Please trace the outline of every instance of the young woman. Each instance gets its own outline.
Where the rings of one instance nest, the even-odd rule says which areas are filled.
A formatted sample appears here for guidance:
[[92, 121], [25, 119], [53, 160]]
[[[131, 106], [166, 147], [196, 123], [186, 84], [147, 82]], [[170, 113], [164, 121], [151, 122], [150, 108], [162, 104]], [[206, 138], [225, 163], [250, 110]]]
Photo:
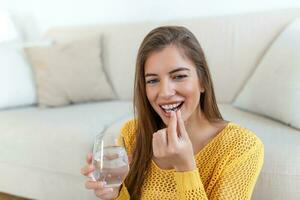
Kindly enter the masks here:
[[[234, 123], [223, 120], [216, 103], [212, 81], [206, 60], [200, 45], [194, 35], [187, 28], [176, 26], [163, 26], [152, 30], [144, 39], [138, 51], [136, 66], [134, 94], [135, 120], [128, 121], [121, 130], [121, 134], [125, 141], [125, 146], [128, 153], [132, 158], [130, 165], [130, 170], [123, 184], [118, 188], [106, 188], [103, 182], [86, 181], [86, 188], [94, 190], [96, 195], [103, 199], [130, 199], [161, 200], [168, 199], [189, 200], [196, 199], [203, 200], [208, 199], [235, 200], [250, 199], [254, 186], [263, 164], [264, 150], [262, 142], [254, 133]], [[95, 168], [91, 165], [92, 155], [88, 154], [87, 165], [81, 169], [81, 174], [88, 176]]]

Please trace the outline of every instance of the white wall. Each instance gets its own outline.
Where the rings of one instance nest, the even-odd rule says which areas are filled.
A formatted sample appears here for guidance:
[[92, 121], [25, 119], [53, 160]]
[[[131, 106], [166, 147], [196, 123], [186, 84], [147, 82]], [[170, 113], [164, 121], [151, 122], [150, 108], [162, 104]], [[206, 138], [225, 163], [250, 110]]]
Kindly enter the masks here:
[[199, 17], [204, 16], [220, 15], [276, 9], [281, 8], [300, 7], [300, 0], [0, 0], [0, 9], [9, 11], [13, 16], [19, 26], [23, 30], [25, 35], [29, 38], [35, 38], [50, 27], [62, 25], [73, 25], [92, 24], [115, 23], [146, 21], [151, 21], [171, 19]]

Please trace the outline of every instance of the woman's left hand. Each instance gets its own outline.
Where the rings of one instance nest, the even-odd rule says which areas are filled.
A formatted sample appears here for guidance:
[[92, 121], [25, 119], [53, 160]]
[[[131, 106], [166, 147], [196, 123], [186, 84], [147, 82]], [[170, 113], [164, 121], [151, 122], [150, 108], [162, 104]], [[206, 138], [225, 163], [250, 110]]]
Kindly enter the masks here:
[[176, 171], [190, 171], [196, 169], [196, 165], [195, 163], [194, 156], [193, 147], [188, 134], [185, 128], [184, 122], [181, 116], [180, 109], [176, 113], [172, 111], [169, 123], [167, 128], [159, 130], [153, 134], [153, 139], [152, 143], [153, 147], [153, 153], [155, 157], [164, 160], [172, 165]]

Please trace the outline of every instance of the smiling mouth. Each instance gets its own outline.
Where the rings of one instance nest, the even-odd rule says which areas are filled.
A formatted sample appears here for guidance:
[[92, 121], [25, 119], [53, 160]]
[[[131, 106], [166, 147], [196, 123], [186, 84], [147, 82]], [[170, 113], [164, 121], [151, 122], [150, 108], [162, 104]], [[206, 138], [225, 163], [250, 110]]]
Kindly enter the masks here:
[[180, 109], [182, 106], [184, 102], [185, 101], [178, 103], [174, 104], [164, 105], [160, 105], [160, 108], [166, 113], [171, 113], [172, 111], [176, 111]]

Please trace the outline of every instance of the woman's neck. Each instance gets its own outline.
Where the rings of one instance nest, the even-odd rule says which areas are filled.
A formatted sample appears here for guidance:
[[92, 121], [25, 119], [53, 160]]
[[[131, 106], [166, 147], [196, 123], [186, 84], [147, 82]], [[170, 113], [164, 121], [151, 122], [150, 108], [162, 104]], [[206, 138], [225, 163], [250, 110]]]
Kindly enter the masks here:
[[205, 129], [210, 126], [211, 126], [210, 123], [205, 116], [201, 110], [199, 108], [199, 110], [191, 115], [189, 119], [185, 121], [185, 127], [190, 137], [192, 137], [194, 133], [197, 133], [197, 135]]
[[188, 134], [193, 145], [194, 151], [196, 153], [206, 145], [212, 138], [216, 136], [219, 131], [223, 129], [225, 125], [222, 121], [218, 122], [210, 122], [200, 110], [198, 112], [193, 114], [185, 123], [186, 130]]

